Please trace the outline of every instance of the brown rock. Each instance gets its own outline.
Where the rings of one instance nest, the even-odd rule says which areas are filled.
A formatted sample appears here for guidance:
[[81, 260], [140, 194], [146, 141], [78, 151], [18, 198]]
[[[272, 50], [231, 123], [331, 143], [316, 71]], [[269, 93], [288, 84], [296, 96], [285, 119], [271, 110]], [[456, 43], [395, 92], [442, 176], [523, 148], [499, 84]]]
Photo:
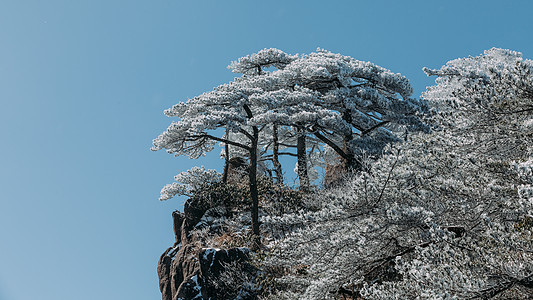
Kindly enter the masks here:
[[182, 230], [181, 229], [183, 222], [185, 218], [184, 214], [179, 212], [180, 211], [175, 211], [172, 213], [173, 223], [173, 228], [175, 236], [175, 242], [174, 246], [177, 246], [181, 241], [182, 236], [181, 235]]
[[342, 181], [346, 173], [347, 173], [346, 168], [343, 162], [335, 164], [327, 164], [326, 167], [324, 178], [324, 187], [327, 188], [333, 187], [340, 184]]
[[170, 247], [162, 254], [159, 260], [157, 268], [159, 279], [160, 290], [162, 294], [162, 300], [172, 300], [171, 277], [171, 265], [174, 258], [177, 252], [177, 247]]
[[[181, 247], [176, 256], [171, 266], [170, 277], [172, 294], [174, 300], [179, 295], [184, 295], [184, 293], [188, 293], [188, 289], [191, 285], [186, 283], [194, 276], [198, 274], [199, 270], [199, 265], [197, 260], [194, 254], [195, 248], [192, 244], [188, 244]], [[193, 299], [191, 298], [182, 298], [185, 299]]]

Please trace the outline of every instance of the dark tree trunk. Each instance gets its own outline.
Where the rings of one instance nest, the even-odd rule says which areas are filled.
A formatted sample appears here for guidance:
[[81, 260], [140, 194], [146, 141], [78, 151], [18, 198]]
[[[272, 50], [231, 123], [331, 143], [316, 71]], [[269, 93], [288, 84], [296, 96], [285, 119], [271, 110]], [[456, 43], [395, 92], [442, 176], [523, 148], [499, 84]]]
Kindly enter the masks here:
[[346, 170], [351, 172], [356, 171], [361, 169], [362, 167], [361, 163], [355, 158], [352, 151], [348, 153], [343, 149], [323, 135], [323, 134], [318, 131], [314, 131], [314, 135], [319, 139], [332, 148], [344, 161], [344, 166]]
[[279, 184], [283, 184], [283, 177], [281, 165], [279, 161], [279, 149], [278, 136], [277, 125], [273, 125], [273, 152], [272, 161], [274, 166], [274, 170], [276, 175], [276, 182]]
[[307, 169], [307, 164], [306, 141], [306, 136], [305, 131], [302, 127], [298, 127], [297, 150], [298, 170], [297, 168], [300, 185], [300, 189], [305, 191], [309, 189], [310, 184]]
[[258, 200], [257, 177], [257, 148], [259, 132], [257, 127], [253, 126], [253, 138], [251, 142], [250, 156], [249, 175], [249, 184], [250, 192], [252, 200], [252, 207], [251, 216], [252, 230], [253, 234], [257, 243], [259, 240], [259, 229], [258, 206]]
[[[343, 149], [346, 154], [351, 159], [343, 159], [345, 169], [348, 171], [352, 171], [357, 167], [354, 165], [355, 161], [353, 152], [351, 149], [351, 143], [353, 139], [353, 134], [351, 130], [351, 128], [349, 134], [345, 134], [343, 137]], [[352, 121], [351, 111], [349, 110], [345, 110], [342, 117], [348, 124], [352, 124], [353, 119]]]
[[[225, 144], [225, 162], [224, 166], [223, 177], [222, 179], [223, 183], [227, 183], [229, 166], [229, 146], [226, 142]], [[229, 139], [229, 130], [227, 127], [225, 138], [228, 139]]]
[[[253, 132], [251, 136], [249, 133], [246, 134], [249, 138], [251, 142], [251, 145], [249, 149], [250, 159], [250, 163], [248, 172], [249, 176], [249, 183], [250, 193], [252, 200], [251, 218], [252, 232], [254, 236], [254, 241], [257, 247], [260, 245], [260, 236], [258, 210], [258, 199], [257, 176], [257, 149], [259, 137], [259, 130], [256, 126], [252, 126]], [[247, 105], [243, 105], [243, 108], [247, 114], [247, 118], [251, 119], [253, 116], [251, 109]]]

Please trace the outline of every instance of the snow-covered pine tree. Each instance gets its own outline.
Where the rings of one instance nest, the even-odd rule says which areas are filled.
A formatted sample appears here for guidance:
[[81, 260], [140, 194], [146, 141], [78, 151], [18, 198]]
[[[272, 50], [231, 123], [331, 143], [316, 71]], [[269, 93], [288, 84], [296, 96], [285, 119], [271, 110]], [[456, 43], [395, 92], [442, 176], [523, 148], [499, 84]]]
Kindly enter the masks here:
[[329, 118], [321, 118], [314, 123], [308, 124], [310, 132], [317, 138], [330, 147], [342, 158], [347, 169], [361, 169], [361, 150], [375, 154], [380, 153], [382, 148], [388, 143], [398, 140], [398, 132], [403, 133], [406, 129], [427, 130], [418, 113], [426, 113], [427, 107], [424, 101], [408, 98], [412, 93], [412, 89], [407, 78], [369, 62], [360, 61], [348, 56], [341, 55], [318, 49], [317, 51], [296, 60], [285, 68], [285, 72], [290, 73], [295, 85], [312, 91], [316, 94], [314, 105], [332, 112]]
[[[268, 108], [254, 117], [259, 123], [268, 123], [284, 125], [292, 129], [292, 136], [296, 138], [298, 165], [297, 171], [302, 183], [307, 185], [309, 181], [307, 173], [310, 165], [325, 165], [318, 163], [308, 164], [308, 157], [318, 157], [310, 155], [307, 149], [311, 148], [318, 153], [324, 153], [324, 147], [333, 149], [344, 161], [345, 169], [361, 169], [360, 162], [362, 152], [368, 152], [374, 155], [380, 153], [382, 148], [389, 143], [399, 140], [398, 133], [404, 134], [406, 130], [427, 130], [427, 126], [421, 121], [420, 114], [427, 112], [428, 107], [424, 101], [409, 98], [413, 90], [405, 77], [368, 62], [361, 62], [350, 57], [331, 53], [320, 49], [316, 52], [298, 57], [291, 57], [291, 61], [285, 60], [281, 67], [271, 72], [265, 73], [261, 68], [248, 66], [251, 58], [244, 60], [248, 68], [240, 67], [239, 62], [232, 65], [237, 70], [250, 70], [255, 68], [253, 86], [262, 88], [266, 93], [253, 95], [255, 99]], [[309, 139], [310, 134], [314, 139]]]
[[[259, 235], [257, 179], [257, 147], [259, 140], [259, 126], [247, 124], [253, 118], [255, 109], [250, 105], [249, 96], [261, 90], [245, 87], [240, 83], [245, 79], [241, 79], [228, 84], [222, 85], [209, 92], [177, 104], [165, 111], [166, 116], [179, 118], [179, 122], [173, 122], [158, 138], [154, 139], [152, 150], [166, 149], [168, 153], [179, 155], [186, 155], [194, 159], [212, 150], [215, 143], [220, 142], [240, 148], [247, 152], [250, 160], [248, 173], [249, 177], [250, 192], [252, 200], [252, 230], [255, 235]], [[241, 134], [247, 138], [246, 143], [242, 143], [214, 135], [219, 128], [228, 128], [229, 131]]]

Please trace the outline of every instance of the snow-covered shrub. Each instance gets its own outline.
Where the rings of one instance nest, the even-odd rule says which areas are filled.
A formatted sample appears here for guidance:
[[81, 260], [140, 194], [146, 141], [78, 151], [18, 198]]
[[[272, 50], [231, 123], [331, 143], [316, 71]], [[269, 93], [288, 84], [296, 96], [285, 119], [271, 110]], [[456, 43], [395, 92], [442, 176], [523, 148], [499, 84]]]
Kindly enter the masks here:
[[200, 167], [194, 167], [189, 170], [180, 173], [174, 177], [175, 182], [166, 185], [161, 191], [161, 195], [159, 199], [162, 201], [170, 199], [175, 196], [179, 196], [183, 195], [190, 196], [195, 192], [206, 186], [217, 182], [221, 180], [221, 175], [215, 170], [205, 170], [204, 166]]

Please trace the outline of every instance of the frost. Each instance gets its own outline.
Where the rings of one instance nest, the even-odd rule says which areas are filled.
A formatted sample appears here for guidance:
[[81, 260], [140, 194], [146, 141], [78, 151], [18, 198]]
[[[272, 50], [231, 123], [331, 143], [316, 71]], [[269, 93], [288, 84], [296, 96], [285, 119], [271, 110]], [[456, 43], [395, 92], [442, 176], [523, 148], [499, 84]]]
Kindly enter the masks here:
[[166, 185], [161, 191], [161, 195], [159, 199], [162, 201], [170, 199], [177, 195], [190, 195], [193, 191], [198, 189], [203, 186], [211, 184], [220, 180], [221, 176], [216, 170], [207, 170], [203, 167], [194, 167], [189, 170], [185, 172], [182, 172], [174, 177], [176, 182]]

